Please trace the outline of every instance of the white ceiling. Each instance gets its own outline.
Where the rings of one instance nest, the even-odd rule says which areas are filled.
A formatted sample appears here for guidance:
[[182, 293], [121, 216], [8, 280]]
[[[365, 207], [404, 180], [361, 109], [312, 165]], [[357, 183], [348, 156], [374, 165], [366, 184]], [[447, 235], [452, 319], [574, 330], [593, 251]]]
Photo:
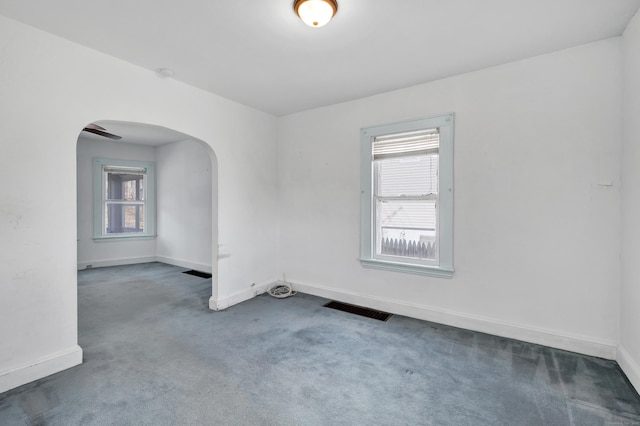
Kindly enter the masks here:
[[[106, 132], [119, 136], [123, 138], [115, 142], [143, 145], [158, 146], [186, 140], [195, 140], [190, 136], [174, 130], [160, 126], [140, 123], [115, 121], [109, 120], [101, 120], [94, 123], [104, 128]], [[82, 131], [79, 136], [79, 140], [85, 140], [101, 142], [111, 140], [97, 134]]]
[[640, 6], [639, 0], [339, 0], [339, 10], [333, 21], [323, 28], [308, 28], [294, 14], [291, 0], [191, 0], [187, 1], [129, 0], [92, 1], [88, 0], [0, 0], [1, 14], [151, 70], [167, 67], [176, 72], [173, 78], [278, 116], [397, 89], [619, 35]]

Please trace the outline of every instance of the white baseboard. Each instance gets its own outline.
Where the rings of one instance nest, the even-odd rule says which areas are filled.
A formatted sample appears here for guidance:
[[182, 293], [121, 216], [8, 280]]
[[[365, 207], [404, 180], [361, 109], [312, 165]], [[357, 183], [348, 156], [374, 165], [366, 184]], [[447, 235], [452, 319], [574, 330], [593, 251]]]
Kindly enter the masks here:
[[209, 300], [209, 308], [215, 311], [219, 311], [255, 297], [260, 294], [264, 293], [273, 285], [276, 280], [274, 279], [261, 283], [257, 283], [253, 286], [225, 297], [216, 299], [212, 296]]
[[616, 360], [623, 371], [637, 392], [640, 393], [640, 367], [636, 361], [622, 345], [618, 345]]
[[292, 287], [297, 291], [344, 302], [363, 306], [414, 318], [518, 340], [612, 360], [616, 359], [617, 342], [612, 341], [602, 341], [583, 336], [572, 335], [552, 330], [548, 330], [457, 312], [391, 299], [374, 297], [324, 286], [301, 282], [292, 282]]
[[212, 266], [210, 265], [199, 264], [184, 260], [160, 256], [156, 256], [155, 259], [156, 261], [172, 265], [186, 268], [196, 270], [202, 272], [212, 273]]
[[77, 269], [81, 270], [89, 268], [93, 268], [117, 266], [153, 262], [160, 262], [189, 269], [197, 270], [203, 272], [211, 273], [212, 269], [211, 265], [206, 265], [190, 262], [185, 260], [159, 256], [148, 256], [146, 257], [140, 257], [122, 258], [103, 260], [81, 262], [77, 264]]
[[77, 345], [64, 351], [58, 352], [48, 356], [6, 371], [0, 372], [0, 393], [62, 371], [82, 363], [82, 349]]
[[122, 258], [112, 259], [81, 262], [77, 263], [77, 269], [80, 270], [91, 268], [107, 267], [124, 265], [153, 262], [158, 260], [156, 256], [149, 256], [147, 257], [138, 257]]

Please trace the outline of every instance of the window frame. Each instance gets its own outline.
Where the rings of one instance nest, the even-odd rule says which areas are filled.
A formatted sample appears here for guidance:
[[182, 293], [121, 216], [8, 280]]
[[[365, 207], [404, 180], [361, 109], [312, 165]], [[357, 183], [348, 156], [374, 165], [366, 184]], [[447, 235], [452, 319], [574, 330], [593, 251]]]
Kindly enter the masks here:
[[[106, 158], [93, 158], [93, 236], [94, 240], [99, 241], [131, 239], [152, 239], [156, 237], [155, 230], [156, 213], [155, 198], [156, 193], [155, 188], [155, 163], [143, 161], [112, 159]], [[105, 167], [110, 168], [132, 168], [145, 169], [145, 190], [143, 203], [144, 221], [145, 227], [144, 232], [136, 232], [108, 234], [105, 230], [105, 207], [107, 202], [106, 185], [106, 174], [104, 171]]]
[[[361, 128], [361, 251], [359, 259], [363, 267], [438, 277], [451, 278], [454, 272], [453, 263], [453, 159], [454, 113], [370, 127]], [[402, 258], [398, 256], [376, 255], [375, 192], [376, 167], [373, 158], [373, 142], [376, 137], [406, 132], [434, 129], [439, 129], [439, 152], [437, 208], [436, 236], [438, 243], [438, 254], [435, 261], [425, 261], [421, 259]]]

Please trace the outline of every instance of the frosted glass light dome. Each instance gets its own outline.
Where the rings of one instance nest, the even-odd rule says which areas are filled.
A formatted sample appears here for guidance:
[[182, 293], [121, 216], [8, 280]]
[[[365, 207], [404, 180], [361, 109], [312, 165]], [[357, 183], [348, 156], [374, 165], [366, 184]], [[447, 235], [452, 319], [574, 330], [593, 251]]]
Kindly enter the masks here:
[[327, 24], [335, 14], [337, 11], [337, 3], [333, 0], [296, 0], [294, 4], [294, 8], [299, 17], [301, 18], [304, 23], [312, 27], [321, 27]]

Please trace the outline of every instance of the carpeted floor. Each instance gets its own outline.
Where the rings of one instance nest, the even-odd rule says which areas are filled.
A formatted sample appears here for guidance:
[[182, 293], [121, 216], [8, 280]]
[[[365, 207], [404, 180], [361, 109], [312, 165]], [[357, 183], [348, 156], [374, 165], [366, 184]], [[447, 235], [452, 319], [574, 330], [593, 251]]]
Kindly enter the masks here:
[[219, 313], [207, 309], [211, 281], [181, 273], [184, 269], [157, 263], [79, 271], [79, 342], [84, 351], [84, 364], [0, 395], [0, 425], [433, 425], [640, 425], [640, 399], [614, 362], [398, 316], [382, 322], [322, 307], [326, 300], [301, 294], [282, 301], [263, 295]]

